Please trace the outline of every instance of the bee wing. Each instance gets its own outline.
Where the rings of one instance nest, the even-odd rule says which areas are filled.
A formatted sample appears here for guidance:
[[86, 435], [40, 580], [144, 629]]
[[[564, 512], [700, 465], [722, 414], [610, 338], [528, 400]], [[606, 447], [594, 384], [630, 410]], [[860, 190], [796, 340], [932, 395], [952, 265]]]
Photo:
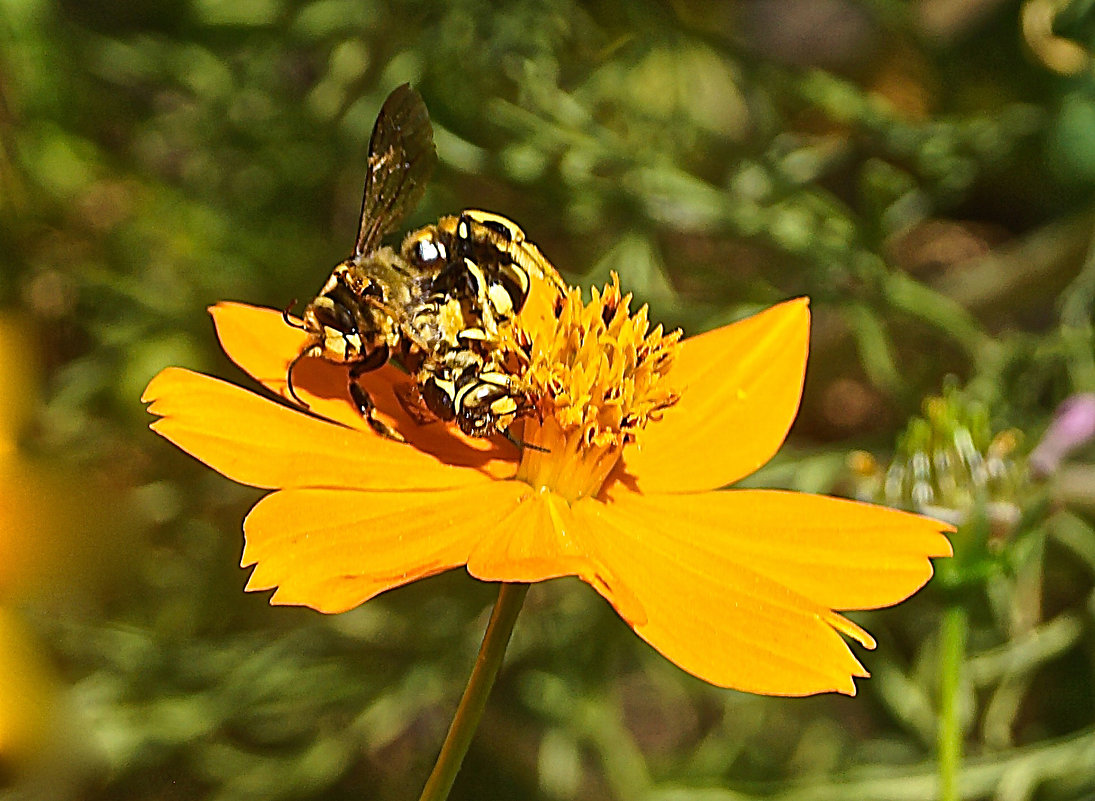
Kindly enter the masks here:
[[359, 257], [375, 248], [383, 236], [393, 231], [421, 199], [436, 162], [436, 154], [428, 112], [420, 95], [408, 84], [402, 84], [390, 94], [380, 110], [370, 140], [367, 172], [361, 210], [361, 221], [353, 256]]

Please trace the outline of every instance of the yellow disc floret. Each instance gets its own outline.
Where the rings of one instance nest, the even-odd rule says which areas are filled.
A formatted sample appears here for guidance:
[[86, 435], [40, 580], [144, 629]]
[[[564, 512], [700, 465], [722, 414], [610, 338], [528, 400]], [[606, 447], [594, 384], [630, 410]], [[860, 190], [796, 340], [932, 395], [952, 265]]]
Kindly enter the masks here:
[[536, 486], [547, 487], [570, 499], [596, 494], [617, 460], [624, 445], [635, 440], [642, 428], [679, 399], [666, 379], [680, 346], [680, 330], [665, 333], [659, 324], [651, 330], [645, 305], [632, 315], [630, 308], [632, 294], [622, 295], [615, 272], [602, 292], [594, 288], [591, 302], [583, 303], [580, 290], [572, 289], [556, 305], [554, 319], [541, 320], [539, 325], [515, 326], [504, 344], [528, 395], [537, 402], [541, 415], [526, 420], [522, 439], [528, 444], [518, 475]]

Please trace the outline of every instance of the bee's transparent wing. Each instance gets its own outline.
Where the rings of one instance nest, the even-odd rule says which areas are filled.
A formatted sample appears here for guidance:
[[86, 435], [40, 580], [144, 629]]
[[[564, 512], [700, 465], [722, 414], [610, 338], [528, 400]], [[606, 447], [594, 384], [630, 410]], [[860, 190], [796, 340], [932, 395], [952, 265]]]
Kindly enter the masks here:
[[370, 139], [368, 166], [362, 202], [360, 227], [353, 255], [359, 257], [376, 248], [383, 236], [393, 231], [421, 199], [436, 162], [436, 155], [428, 112], [420, 95], [408, 84], [402, 84], [390, 94], [381, 108]]

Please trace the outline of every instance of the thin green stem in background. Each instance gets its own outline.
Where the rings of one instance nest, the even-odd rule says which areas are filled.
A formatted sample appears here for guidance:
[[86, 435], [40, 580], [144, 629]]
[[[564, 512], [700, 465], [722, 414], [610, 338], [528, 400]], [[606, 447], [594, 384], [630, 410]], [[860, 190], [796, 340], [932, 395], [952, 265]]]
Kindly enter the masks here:
[[442, 747], [437, 761], [420, 797], [420, 801], [442, 801], [447, 798], [481, 718], [489, 695], [502, 663], [516, 620], [530, 585], [503, 583], [501, 587], [473, 670]]
[[959, 706], [959, 697], [966, 646], [968, 623], [966, 609], [957, 605], [950, 605], [945, 612], [941, 626], [941, 684], [940, 719], [938, 731], [938, 759], [941, 801], [958, 801], [960, 797], [958, 784], [961, 765], [963, 738]]

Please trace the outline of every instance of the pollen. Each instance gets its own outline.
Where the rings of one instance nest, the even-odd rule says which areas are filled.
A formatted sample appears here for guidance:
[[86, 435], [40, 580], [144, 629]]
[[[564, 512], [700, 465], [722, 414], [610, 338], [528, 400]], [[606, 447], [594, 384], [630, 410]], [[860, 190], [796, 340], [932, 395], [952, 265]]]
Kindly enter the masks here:
[[615, 272], [602, 291], [594, 287], [590, 303], [583, 303], [579, 289], [572, 289], [555, 304], [554, 315], [536, 325], [514, 326], [505, 346], [528, 395], [538, 406], [539, 414], [526, 419], [522, 438], [533, 448], [526, 448], [521, 474], [541, 486], [548, 487], [571, 499], [597, 493], [624, 446], [640, 437], [643, 427], [659, 419], [663, 411], [677, 402], [679, 396], [667, 379], [680, 345], [681, 331], [664, 332], [662, 325], [650, 326], [647, 305], [631, 313], [632, 294], [622, 294]]

